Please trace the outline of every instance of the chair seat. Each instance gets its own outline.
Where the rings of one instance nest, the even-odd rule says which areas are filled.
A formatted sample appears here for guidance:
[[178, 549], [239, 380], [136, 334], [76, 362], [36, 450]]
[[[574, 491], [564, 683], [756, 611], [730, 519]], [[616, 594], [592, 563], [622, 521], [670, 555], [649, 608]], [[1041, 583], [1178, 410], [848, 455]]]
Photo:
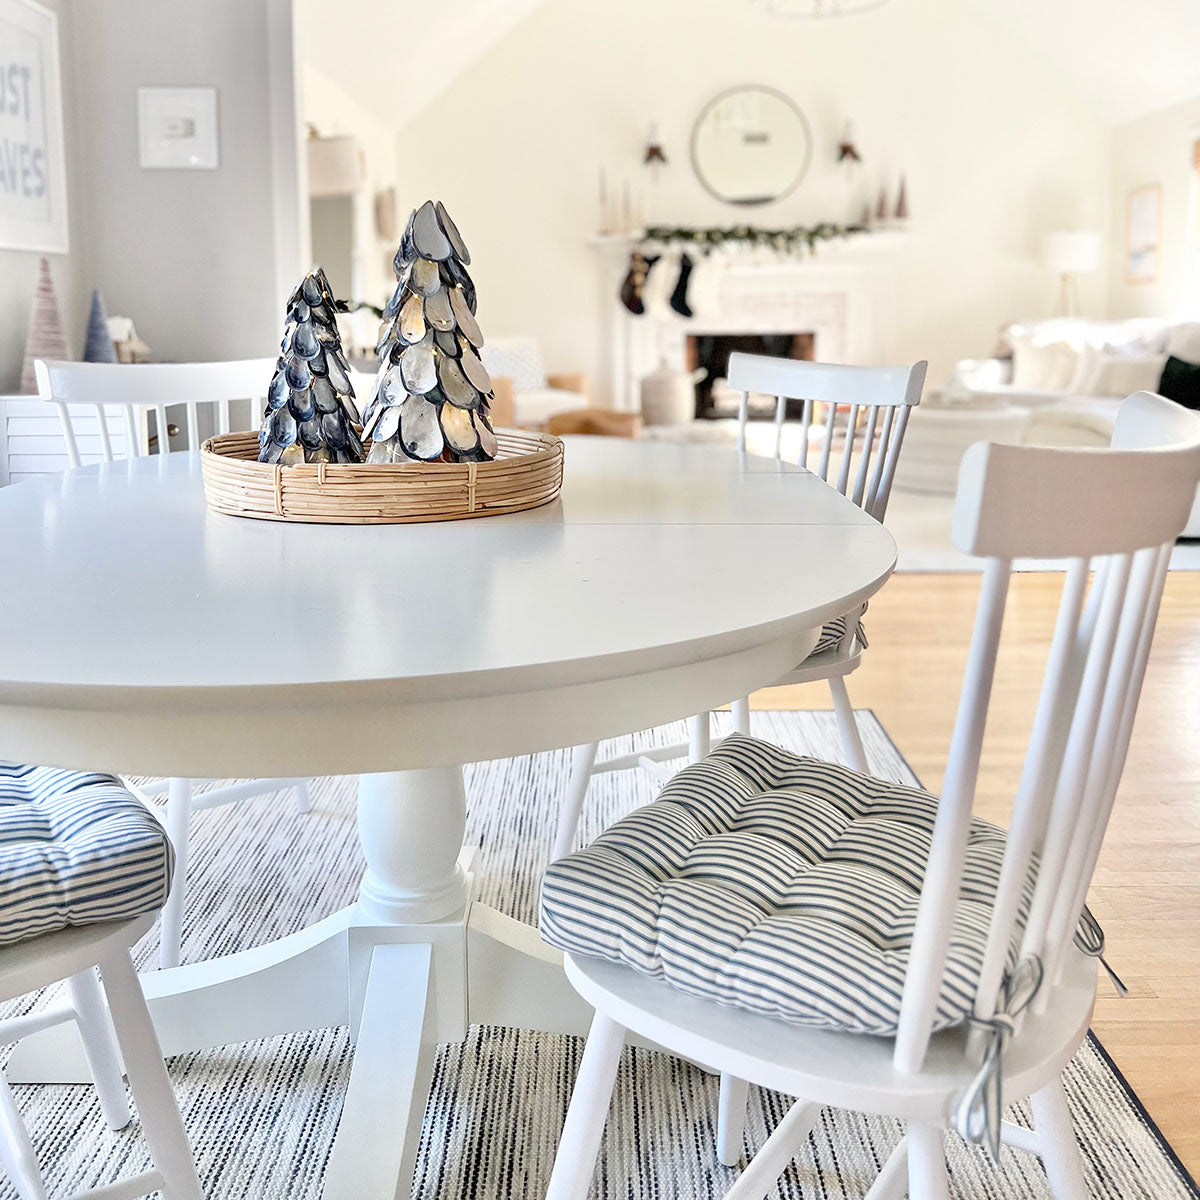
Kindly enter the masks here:
[[0, 946], [68, 927], [127, 920], [162, 908], [170, 887], [174, 859], [167, 834], [143, 804], [112, 775], [0, 763]]
[[[754, 1081], [788, 1096], [803, 1097], [827, 1105], [903, 1118], [943, 1119], [979, 1072], [979, 1056], [970, 1050], [969, 1026], [963, 1025], [934, 1033], [920, 1072], [897, 1072], [894, 1063], [895, 1038], [866, 1036], [784, 1022], [690, 996], [617, 963], [567, 953], [565, 970], [572, 987], [588, 1004], [616, 1019], [631, 1032], [670, 1052], [704, 1064], [708, 1070]], [[1038, 1090], [1063, 1070], [1086, 1036], [1096, 995], [1097, 961], [1072, 948], [1045, 1013], [1029, 1012], [1005, 1050], [1002, 1086], [1005, 1106]]]
[[[881, 1035], [894, 1034], [939, 799], [921, 789], [882, 781], [835, 764], [804, 758], [744, 735], [732, 735], [701, 762], [685, 768], [664, 788], [658, 800], [617, 822], [586, 848], [550, 865], [542, 885], [540, 926], [545, 940], [567, 952], [619, 962], [694, 996], [811, 1027]], [[991, 903], [1005, 848], [1004, 831], [974, 819], [935, 1029], [951, 1028], [970, 1014], [986, 941]]]

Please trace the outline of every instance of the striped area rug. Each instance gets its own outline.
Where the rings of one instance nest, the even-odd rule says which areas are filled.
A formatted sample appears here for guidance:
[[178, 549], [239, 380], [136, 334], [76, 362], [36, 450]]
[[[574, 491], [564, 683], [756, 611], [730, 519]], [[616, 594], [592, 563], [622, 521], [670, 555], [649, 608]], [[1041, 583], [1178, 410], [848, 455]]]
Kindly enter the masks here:
[[[317, 1200], [352, 1060], [344, 1029], [262, 1040], [178, 1057], [170, 1065], [207, 1196], [215, 1200]], [[412, 1195], [420, 1200], [532, 1200], [543, 1195], [582, 1049], [581, 1039], [475, 1026], [464, 1043], [441, 1048]], [[353, 899], [362, 869], [353, 822], [354, 780], [333, 778], [315, 784], [315, 811], [299, 816], [284, 796], [196, 815], [184, 954], [188, 961], [257, 944], [301, 928]], [[592, 1193], [603, 1200], [706, 1200], [721, 1196], [737, 1176], [714, 1159], [717, 1080], [664, 1054], [631, 1049], [623, 1061]], [[475, 765], [467, 773], [470, 839], [480, 847], [478, 898], [522, 919], [533, 919], [539, 877], [552, 840], [556, 802], [570, 770], [567, 751]], [[1100, 1050], [1089, 1041], [1067, 1071], [1067, 1088], [1085, 1155], [1090, 1194], [1104, 1200], [1192, 1200], [1199, 1195]], [[51, 1195], [65, 1195], [147, 1166], [136, 1125], [115, 1134], [104, 1126], [91, 1088], [50, 1086], [14, 1088], [39, 1150]], [[786, 1200], [860, 1200], [899, 1136], [896, 1122], [827, 1109], [804, 1154], [789, 1169], [776, 1194]], [[1048, 1192], [1037, 1160], [1005, 1148], [1001, 1171], [980, 1151], [950, 1137], [948, 1151], [956, 1200], [1042, 1200]], [[832, 713], [755, 713], [755, 733], [796, 751], [837, 758], [838, 744]], [[651, 781], [641, 771], [602, 776], [594, 782], [585, 815], [585, 837], [652, 797]], [[875, 774], [914, 783], [907, 765], [872, 716], [862, 716], [866, 746]], [[747, 1133], [748, 1149], [760, 1145], [788, 1107], [787, 1098], [753, 1089]], [[681, 725], [614, 741], [601, 754], [622, 752], [684, 738]], [[145, 964], [154, 961], [153, 933], [139, 951]]]

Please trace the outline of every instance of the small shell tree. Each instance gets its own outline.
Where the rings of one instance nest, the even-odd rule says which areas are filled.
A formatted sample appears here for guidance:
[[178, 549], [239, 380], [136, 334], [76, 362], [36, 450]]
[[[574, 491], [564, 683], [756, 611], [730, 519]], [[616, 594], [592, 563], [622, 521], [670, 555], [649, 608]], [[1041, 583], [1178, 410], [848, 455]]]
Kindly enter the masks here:
[[372, 397], [364, 413], [363, 437], [373, 439], [368, 462], [444, 461], [455, 462], [488, 461], [497, 455], [497, 440], [488, 416], [493, 384], [477, 352], [484, 342], [476, 318], [476, 291], [466, 268], [471, 260], [457, 228], [442, 203], [426, 202], [410, 215], [393, 263], [398, 285], [386, 308], [377, 351], [381, 362]]
[[259, 434], [259, 461], [287, 465], [307, 463], [350, 463], [363, 461], [364, 449], [354, 426], [359, 422], [348, 366], [343, 353], [335, 315], [340, 308], [320, 267], [305, 277], [289, 298], [281, 354], [268, 391], [266, 412]]

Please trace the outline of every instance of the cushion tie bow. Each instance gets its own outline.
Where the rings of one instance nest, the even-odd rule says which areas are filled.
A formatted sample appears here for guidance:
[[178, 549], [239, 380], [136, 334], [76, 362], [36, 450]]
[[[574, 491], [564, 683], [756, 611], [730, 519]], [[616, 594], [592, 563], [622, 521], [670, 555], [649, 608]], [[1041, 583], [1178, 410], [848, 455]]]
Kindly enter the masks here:
[[[1031, 1004], [1043, 982], [1044, 969], [1040, 958], [1032, 954], [1020, 961], [1003, 982], [997, 1011], [988, 1019], [971, 1018], [972, 1027], [990, 1031], [990, 1036], [979, 1070], [959, 1101], [954, 1117], [955, 1126], [966, 1141], [986, 1145], [993, 1160], [998, 1164], [1001, 1139], [1003, 1080], [1003, 1056], [1009, 1039], [1015, 1031], [1017, 1018]], [[1084, 953], [1099, 960], [1121, 996], [1128, 995], [1128, 989], [1104, 959], [1105, 937], [1103, 928], [1085, 905], [1074, 936], [1075, 945]]]
[[954, 1123], [959, 1133], [969, 1142], [986, 1145], [994, 1162], [999, 1163], [1003, 1102], [1003, 1057], [1009, 1039], [1015, 1030], [1018, 1017], [1033, 1001], [1043, 981], [1043, 966], [1039, 957], [1032, 955], [1021, 960], [1005, 978], [996, 1011], [987, 1019], [971, 1018], [971, 1026], [989, 1031], [990, 1035], [979, 1070], [960, 1100], [954, 1115]]

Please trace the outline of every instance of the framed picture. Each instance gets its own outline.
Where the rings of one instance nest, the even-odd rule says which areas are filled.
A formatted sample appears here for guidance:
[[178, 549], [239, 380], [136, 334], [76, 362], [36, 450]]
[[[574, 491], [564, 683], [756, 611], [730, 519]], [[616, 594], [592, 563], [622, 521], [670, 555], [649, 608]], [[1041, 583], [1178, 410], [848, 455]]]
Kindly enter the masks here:
[[140, 167], [150, 169], [216, 169], [219, 165], [219, 152], [216, 89], [211, 87], [182, 88], [143, 87], [138, 89]]
[[0, 247], [51, 253], [66, 253], [69, 248], [67, 202], [57, 15], [32, 0], [0, 0]]
[[1130, 284], [1153, 283], [1158, 279], [1161, 235], [1162, 203], [1162, 190], [1160, 185], [1147, 185], [1132, 190], [1128, 196], [1126, 234], [1126, 282]]

